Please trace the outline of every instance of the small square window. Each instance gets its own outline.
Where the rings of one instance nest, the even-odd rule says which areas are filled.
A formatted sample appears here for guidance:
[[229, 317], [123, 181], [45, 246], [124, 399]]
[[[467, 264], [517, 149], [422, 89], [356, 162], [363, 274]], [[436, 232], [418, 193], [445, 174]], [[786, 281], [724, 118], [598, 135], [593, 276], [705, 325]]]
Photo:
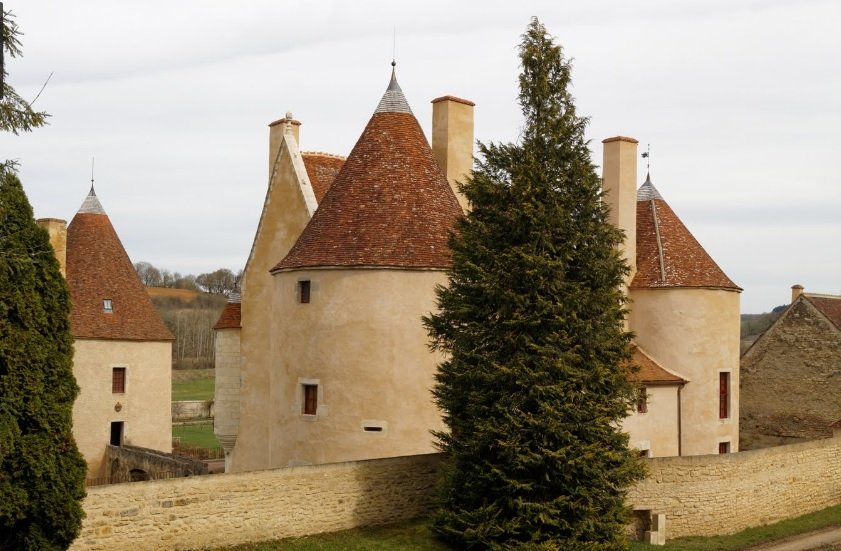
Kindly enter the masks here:
[[318, 402], [318, 384], [303, 384], [303, 394], [302, 413], [305, 415], [316, 415]]
[[726, 454], [730, 453], [730, 442], [719, 442], [718, 447], [719, 454]]
[[648, 397], [646, 388], [642, 387], [639, 391], [637, 399], [636, 406], [637, 413], [643, 414], [648, 412], [648, 406], [647, 408], [648, 401]]
[[104, 299], [103, 302], [103, 312], [108, 313], [112, 313], [113, 309], [112, 304], [112, 300], [110, 299]]
[[126, 371], [126, 367], [114, 367], [112, 370], [112, 393], [125, 393]]
[[311, 281], [309, 280], [298, 281], [299, 299], [299, 303], [310, 303]]

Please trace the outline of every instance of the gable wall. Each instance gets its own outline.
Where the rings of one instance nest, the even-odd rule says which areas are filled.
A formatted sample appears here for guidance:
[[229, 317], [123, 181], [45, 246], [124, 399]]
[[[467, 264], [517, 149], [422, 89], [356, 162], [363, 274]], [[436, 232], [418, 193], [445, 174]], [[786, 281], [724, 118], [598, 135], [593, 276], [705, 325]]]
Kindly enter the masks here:
[[250, 257], [246, 267], [242, 294], [241, 315], [242, 323], [241, 336], [242, 372], [240, 393], [240, 414], [237, 444], [230, 456], [231, 468], [237, 471], [261, 469], [269, 466], [266, 453], [237, 454], [238, 446], [242, 445], [252, 449], [265, 449], [269, 440], [269, 431], [267, 410], [270, 406], [270, 374], [272, 366], [269, 343], [272, 339], [272, 277], [268, 271], [286, 255], [310, 219], [311, 213], [307, 201], [314, 202], [314, 195], [296, 142], [291, 134], [286, 134], [280, 142], [280, 155], [270, 153], [277, 161], [270, 184]]
[[812, 306], [806, 301], [800, 298], [786, 312], [748, 351], [741, 361], [741, 424], [746, 434], [788, 438], [819, 438], [832, 436], [830, 425], [841, 418], [841, 333]]

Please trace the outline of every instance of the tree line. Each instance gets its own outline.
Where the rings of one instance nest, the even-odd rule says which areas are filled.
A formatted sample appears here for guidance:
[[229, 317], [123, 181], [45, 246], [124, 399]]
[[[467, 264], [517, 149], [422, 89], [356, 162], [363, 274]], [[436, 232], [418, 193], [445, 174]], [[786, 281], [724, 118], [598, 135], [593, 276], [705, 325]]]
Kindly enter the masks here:
[[183, 275], [178, 272], [172, 272], [166, 269], [161, 269], [146, 261], [134, 262], [134, 267], [143, 285], [150, 287], [185, 289], [227, 296], [239, 290], [239, 284], [243, 273], [242, 269], [235, 273], [229, 269], [221, 268], [214, 271], [195, 275], [191, 274]]
[[185, 275], [165, 269], [159, 268], [146, 261], [141, 261], [134, 264], [135, 269], [142, 283], [148, 287], [183, 289], [197, 292], [195, 296], [189, 297], [150, 293], [155, 308], [165, 324], [175, 336], [172, 351], [173, 369], [209, 369], [214, 367], [215, 357], [215, 333], [212, 329], [225, 305], [227, 296], [238, 291], [242, 272], [235, 273], [229, 269], [221, 268], [212, 272], [195, 275], [189, 274]]

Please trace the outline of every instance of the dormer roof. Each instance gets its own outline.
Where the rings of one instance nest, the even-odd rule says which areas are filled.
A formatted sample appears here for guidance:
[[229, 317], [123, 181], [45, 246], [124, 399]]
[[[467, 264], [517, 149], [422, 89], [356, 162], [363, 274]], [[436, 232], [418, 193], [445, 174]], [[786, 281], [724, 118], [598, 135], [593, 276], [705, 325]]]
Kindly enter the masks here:
[[172, 341], [174, 337], [160, 319], [109, 219], [92, 189], [67, 229], [67, 260], [66, 273], [72, 301], [70, 320], [73, 336], [78, 339], [101, 339], [147, 341]]
[[450, 266], [450, 254], [447, 244], [449, 232], [462, 211], [430, 148], [430, 147], [392, 72], [391, 81], [376, 110], [308, 224], [286, 257], [273, 268], [272, 272], [292, 269], [330, 267], [446, 268]]
[[629, 380], [643, 384], [657, 385], [678, 384], [682, 384], [689, 381], [685, 378], [663, 367], [638, 345], [634, 344], [632, 347], [633, 354], [631, 363], [639, 367], [639, 369], [628, 376]]
[[636, 239], [637, 271], [630, 285], [631, 289], [658, 288], [678, 288], [682, 287], [713, 288], [738, 291], [742, 291], [720, 268], [676, 215], [647, 177], [645, 182], [639, 189], [637, 195]]

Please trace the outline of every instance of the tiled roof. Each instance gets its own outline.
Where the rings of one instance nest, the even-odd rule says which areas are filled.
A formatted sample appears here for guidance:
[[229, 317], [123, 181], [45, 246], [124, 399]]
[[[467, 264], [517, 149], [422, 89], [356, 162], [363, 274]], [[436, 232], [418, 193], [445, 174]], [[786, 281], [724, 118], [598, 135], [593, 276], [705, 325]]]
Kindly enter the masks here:
[[839, 329], [841, 329], [841, 296], [808, 294], [804, 292], [803, 298], [808, 301], [834, 324]]
[[629, 379], [636, 382], [650, 384], [678, 384], [687, 382], [687, 380], [668, 370], [659, 365], [656, 361], [636, 345], [633, 345], [633, 352], [632, 363], [639, 366], [639, 370], [629, 375]]
[[631, 288], [649, 288], [694, 287], [741, 290], [733, 281], [729, 279], [689, 231], [653, 186], [648, 178], [645, 184], [638, 189], [636, 238], [637, 256], [637, 272], [631, 284]]
[[241, 328], [241, 303], [227, 303], [215, 325], [213, 327], [214, 330], [237, 328]]
[[[72, 299], [71, 326], [74, 337], [81, 338], [150, 341], [169, 341], [175, 339], [159, 317], [115, 231], [92, 189], [90, 194], [67, 228], [67, 246], [66, 271]], [[111, 300], [112, 309], [110, 313], [104, 311], [105, 299]]]
[[402, 106], [397, 82], [393, 79], [384, 97], [312, 218], [287, 256], [276, 265], [272, 271], [310, 267], [362, 266], [420, 268], [447, 268], [451, 262], [447, 241], [450, 230], [462, 211], [434, 156], [416, 118]]
[[319, 152], [303, 152], [302, 156], [305, 167], [314, 191], [317, 202], [320, 204], [341, 168], [345, 162], [345, 158], [340, 156]]

